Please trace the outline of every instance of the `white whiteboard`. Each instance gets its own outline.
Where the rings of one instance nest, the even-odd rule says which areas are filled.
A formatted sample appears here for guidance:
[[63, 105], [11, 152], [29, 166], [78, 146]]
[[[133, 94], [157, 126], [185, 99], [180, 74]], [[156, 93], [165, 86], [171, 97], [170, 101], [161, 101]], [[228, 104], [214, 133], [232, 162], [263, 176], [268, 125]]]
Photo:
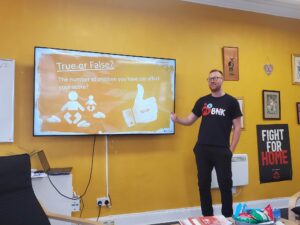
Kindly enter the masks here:
[[0, 59], [0, 142], [13, 142], [14, 138], [14, 88], [15, 68], [15, 60], [4, 59]]

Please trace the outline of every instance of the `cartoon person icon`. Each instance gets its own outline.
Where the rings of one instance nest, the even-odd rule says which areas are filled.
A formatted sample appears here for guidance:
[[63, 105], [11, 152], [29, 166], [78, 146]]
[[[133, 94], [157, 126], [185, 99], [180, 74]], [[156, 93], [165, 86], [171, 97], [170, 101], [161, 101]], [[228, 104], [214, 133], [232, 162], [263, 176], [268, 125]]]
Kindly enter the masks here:
[[[83, 106], [77, 101], [78, 97], [78, 96], [77, 92], [73, 91], [70, 91], [68, 95], [69, 101], [61, 108], [61, 112], [62, 111], [68, 110], [68, 112], [64, 114], [64, 119], [70, 124], [77, 124], [80, 120], [82, 116], [81, 115], [78, 111], [80, 110], [83, 111], [85, 110]], [[73, 116], [73, 112], [75, 112], [74, 117], [76, 118], [72, 121], [71, 117]]]
[[91, 94], [88, 98], [87, 102], [86, 100], [86, 104], [87, 106], [86, 107], [88, 111], [93, 112], [95, 109], [97, 104], [96, 103], [94, 100], [93, 94], [92, 96]]

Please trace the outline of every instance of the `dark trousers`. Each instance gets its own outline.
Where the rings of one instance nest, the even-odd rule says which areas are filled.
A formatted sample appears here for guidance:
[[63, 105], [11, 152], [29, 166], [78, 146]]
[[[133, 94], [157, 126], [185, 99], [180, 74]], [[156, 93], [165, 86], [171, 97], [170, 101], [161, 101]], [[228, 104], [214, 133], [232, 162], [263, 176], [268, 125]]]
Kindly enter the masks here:
[[199, 145], [197, 144], [194, 149], [198, 172], [198, 182], [200, 197], [201, 204], [201, 208], [203, 216], [212, 216], [213, 212], [211, 192], [211, 173], [213, 168], [215, 168], [217, 176], [218, 183], [221, 194], [222, 208], [222, 214], [226, 217], [230, 217], [233, 215], [232, 202], [232, 174], [231, 165], [232, 153], [229, 149], [225, 147], [215, 146]]

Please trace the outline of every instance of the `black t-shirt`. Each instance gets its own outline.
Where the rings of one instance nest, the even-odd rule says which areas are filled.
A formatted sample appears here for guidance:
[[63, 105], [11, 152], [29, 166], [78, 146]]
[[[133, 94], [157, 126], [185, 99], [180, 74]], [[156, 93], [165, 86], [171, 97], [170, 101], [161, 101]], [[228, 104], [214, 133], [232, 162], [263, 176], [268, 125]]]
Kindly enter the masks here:
[[233, 97], [227, 94], [220, 97], [213, 97], [210, 93], [209, 95], [202, 97], [198, 99], [192, 111], [198, 117], [202, 116], [202, 119], [199, 131], [198, 138], [198, 144], [204, 145], [208, 145], [229, 147], [230, 143], [230, 134], [232, 126], [232, 120], [238, 117], [242, 116], [238, 101]]

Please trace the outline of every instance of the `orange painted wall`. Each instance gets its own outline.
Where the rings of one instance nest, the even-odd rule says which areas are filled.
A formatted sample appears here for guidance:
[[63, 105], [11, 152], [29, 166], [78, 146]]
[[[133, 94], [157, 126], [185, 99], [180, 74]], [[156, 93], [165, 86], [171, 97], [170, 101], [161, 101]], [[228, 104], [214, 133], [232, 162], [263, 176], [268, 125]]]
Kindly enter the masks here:
[[[290, 19], [199, 5], [175, 0], [156, 0], [150, 1], [128, 0], [55, 0], [49, 1], [21, 0], [5, 1], [1, 3], [0, 12], [1, 29], [0, 42], [0, 58], [11, 58], [16, 60], [15, 124], [15, 142], [11, 144], [0, 143], [0, 155], [29, 152], [40, 149], [45, 149], [52, 166], [73, 166], [73, 187], [77, 194], [81, 194], [85, 189], [88, 179], [94, 137], [32, 137], [33, 118], [34, 46], [40, 46], [169, 58], [177, 58], [176, 93], [176, 114], [185, 115], [190, 112], [196, 99], [209, 91], [206, 80], [208, 71], [213, 68], [222, 68], [222, 46], [239, 46], [240, 72], [240, 80], [236, 82], [225, 82], [224, 90], [233, 95], [243, 97], [245, 104], [245, 126], [236, 153], [246, 153], [249, 157], [249, 185], [241, 189], [238, 195], [233, 200], [237, 202], [288, 196], [299, 190], [300, 170], [299, 136], [300, 128], [296, 121], [295, 102], [300, 101], [300, 86], [291, 84], [291, 53], [300, 53], [300, 20]], [[197, 206], [199, 205], [195, 162], [192, 150], [197, 135], [198, 123], [192, 127], [184, 127], [176, 125], [176, 135], [166, 136], [114, 136], [109, 138], [109, 189], [113, 204], [112, 209], [102, 209], [101, 216], [108, 215]], [[275, 183], [260, 184], [256, 138], [256, 124], [268, 124], [277, 123], [289, 124], [293, 171], [293, 180]], [[95, 150], [94, 171], [90, 187], [84, 199], [85, 205], [83, 217], [97, 217], [96, 197], [105, 196], [105, 138], [100, 136], [96, 138]], [[282, 113], [280, 121], [262, 121], [262, 89], [281, 91], [281, 107]], [[270, 77], [263, 72], [264, 63], [273, 63], [274, 71]], [[213, 191], [213, 201], [218, 204], [220, 200], [218, 191]], [[34, 167], [40, 167], [37, 157], [33, 156], [32, 161]]]

